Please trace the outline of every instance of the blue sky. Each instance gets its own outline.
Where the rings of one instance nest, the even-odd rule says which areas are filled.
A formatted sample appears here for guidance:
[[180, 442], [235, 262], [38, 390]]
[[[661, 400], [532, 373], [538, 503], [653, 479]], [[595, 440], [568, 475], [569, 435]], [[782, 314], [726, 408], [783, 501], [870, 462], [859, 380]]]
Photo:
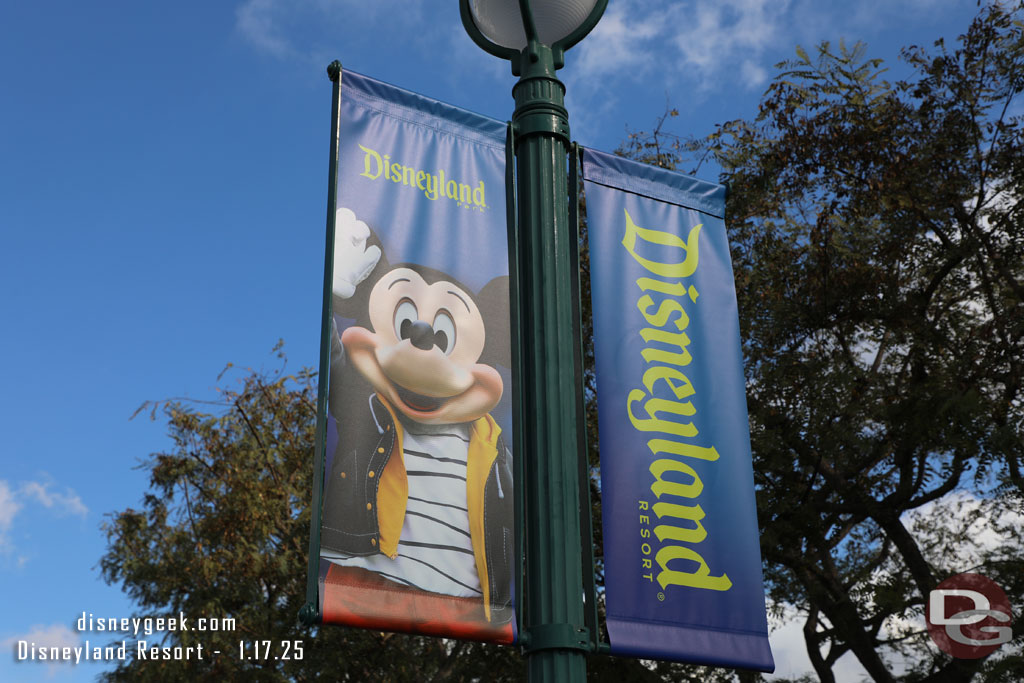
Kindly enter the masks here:
[[[211, 398], [217, 375], [229, 361], [243, 367], [273, 366], [270, 349], [282, 337], [293, 366], [317, 364], [330, 93], [325, 68], [329, 61], [501, 120], [510, 116], [513, 79], [506, 64], [478, 50], [462, 29], [455, 0], [233, 0], [167, 3], [39, 1], [0, 4], [0, 259], [0, 352], [7, 362], [0, 388], [0, 643], [9, 654], [19, 638], [52, 645], [77, 642], [74, 622], [83, 611], [114, 617], [130, 616], [134, 609], [117, 588], [103, 585], [96, 567], [106, 545], [99, 527], [107, 514], [139, 503], [147, 480], [136, 467], [141, 458], [170, 444], [163, 423], [129, 417], [147, 398]], [[680, 111], [671, 132], [702, 136], [727, 119], [751, 118], [778, 61], [793, 57], [796, 43], [810, 47], [822, 40], [867, 41], [869, 54], [894, 65], [900, 45], [953, 41], [976, 11], [974, 0], [867, 0], [851, 3], [798, 0], [613, 0], [596, 32], [568, 54], [564, 74], [574, 138], [593, 147], [612, 151], [631, 129], [648, 128], [669, 102]], [[15, 662], [0, 654], [0, 680], [90, 681], [98, 667]], [[773, 639], [780, 674], [809, 670], [798, 630], [783, 628]], [[857, 678], [855, 664], [841, 670], [848, 681]]]

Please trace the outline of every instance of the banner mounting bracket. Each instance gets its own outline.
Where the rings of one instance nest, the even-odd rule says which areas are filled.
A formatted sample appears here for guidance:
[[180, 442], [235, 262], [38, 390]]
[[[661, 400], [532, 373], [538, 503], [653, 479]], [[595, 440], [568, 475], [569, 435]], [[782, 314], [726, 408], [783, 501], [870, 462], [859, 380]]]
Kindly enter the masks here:
[[520, 643], [526, 652], [533, 652], [541, 650], [560, 649], [580, 650], [589, 653], [592, 649], [589, 630], [585, 627], [566, 623], [552, 623], [531, 626], [528, 631], [521, 636]]

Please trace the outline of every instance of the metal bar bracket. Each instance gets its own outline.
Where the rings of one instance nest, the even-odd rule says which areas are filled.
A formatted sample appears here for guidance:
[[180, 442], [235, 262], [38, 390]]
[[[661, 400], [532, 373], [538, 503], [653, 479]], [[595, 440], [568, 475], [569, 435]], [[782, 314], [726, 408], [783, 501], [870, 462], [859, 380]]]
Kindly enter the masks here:
[[527, 652], [534, 652], [542, 650], [565, 649], [589, 652], [593, 649], [589, 631], [586, 627], [565, 623], [555, 623], [553, 624], [541, 624], [530, 627], [520, 642]]

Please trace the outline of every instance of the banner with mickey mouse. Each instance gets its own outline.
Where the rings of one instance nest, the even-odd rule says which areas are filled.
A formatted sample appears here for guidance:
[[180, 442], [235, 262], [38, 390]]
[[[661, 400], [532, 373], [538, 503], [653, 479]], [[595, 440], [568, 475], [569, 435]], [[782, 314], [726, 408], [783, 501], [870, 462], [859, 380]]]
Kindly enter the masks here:
[[513, 600], [514, 540], [508, 262], [505, 181], [506, 124], [346, 71], [341, 86], [339, 157], [331, 291], [330, 352], [319, 554], [319, 615], [322, 622], [385, 630], [506, 643], [516, 640]]

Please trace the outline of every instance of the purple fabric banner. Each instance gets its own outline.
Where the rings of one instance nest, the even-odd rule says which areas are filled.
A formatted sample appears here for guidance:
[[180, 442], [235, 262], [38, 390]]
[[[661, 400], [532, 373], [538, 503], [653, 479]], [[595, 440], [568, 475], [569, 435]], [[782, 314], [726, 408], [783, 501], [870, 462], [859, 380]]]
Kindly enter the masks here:
[[588, 215], [599, 415], [607, 621], [613, 653], [772, 672], [774, 665], [768, 641], [736, 301], [724, 222], [724, 187], [586, 149], [583, 164]]
[[333, 320], [320, 561], [320, 613], [325, 623], [505, 643], [514, 642], [513, 561], [514, 522], [505, 165], [506, 124], [347, 71], [342, 78], [340, 157], [333, 274]]

